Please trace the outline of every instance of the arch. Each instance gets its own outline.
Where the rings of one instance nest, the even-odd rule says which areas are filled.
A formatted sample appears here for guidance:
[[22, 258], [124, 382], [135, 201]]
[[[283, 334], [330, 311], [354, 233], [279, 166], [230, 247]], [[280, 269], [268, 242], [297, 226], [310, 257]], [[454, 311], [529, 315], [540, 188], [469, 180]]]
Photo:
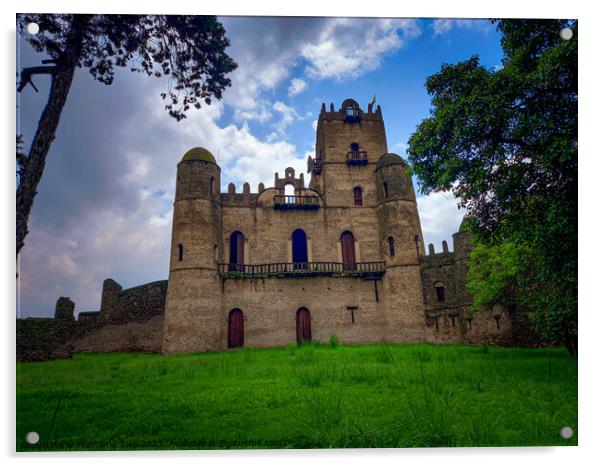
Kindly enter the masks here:
[[244, 313], [239, 309], [237, 308], [230, 311], [228, 321], [228, 348], [236, 348], [243, 347], [244, 343]]
[[230, 237], [230, 255], [229, 260], [230, 268], [229, 266], [230, 271], [243, 271], [244, 267], [244, 235], [239, 231], [234, 231]]
[[311, 341], [311, 318], [309, 310], [306, 307], [302, 307], [297, 310], [296, 317], [296, 337], [298, 345]]
[[360, 109], [358, 103], [352, 99], [346, 99], [342, 105], [342, 109], [344, 113], [344, 117], [345, 117], [344, 121], [350, 123], [355, 123], [360, 121]]
[[387, 198], [388, 198], [389, 194], [387, 181], [383, 182], [383, 189], [384, 197]]
[[214, 179], [213, 175], [210, 179], [209, 194], [212, 195], [214, 194], [215, 187], [214, 184]]
[[178, 261], [182, 261], [183, 259], [184, 248], [182, 244], [181, 243], [177, 245], [178, 255]]
[[360, 186], [356, 186], [353, 190], [354, 200], [354, 206], [362, 206], [363, 204], [363, 196], [362, 189]]
[[290, 183], [287, 183], [284, 187], [284, 194], [287, 196], [294, 196], [295, 194], [295, 190], [294, 186]]
[[350, 150], [353, 152], [358, 152], [360, 148], [360, 147], [359, 143], [355, 142], [352, 142], [350, 146]]
[[346, 231], [341, 234], [340, 240], [341, 244], [341, 249], [343, 266], [343, 270], [355, 270], [356, 268], [355, 245], [355, 241], [353, 233], [349, 231]]
[[389, 255], [392, 257], [396, 256], [395, 255], [395, 241], [393, 237], [391, 236], [388, 237]]
[[307, 236], [303, 229], [296, 229], [292, 234], [292, 253], [293, 267], [295, 270], [300, 269], [307, 269], [308, 265], [308, 259]]
[[436, 292], [437, 301], [440, 302], [444, 302], [445, 300], [445, 288], [443, 282], [439, 281], [434, 283], [435, 292]]

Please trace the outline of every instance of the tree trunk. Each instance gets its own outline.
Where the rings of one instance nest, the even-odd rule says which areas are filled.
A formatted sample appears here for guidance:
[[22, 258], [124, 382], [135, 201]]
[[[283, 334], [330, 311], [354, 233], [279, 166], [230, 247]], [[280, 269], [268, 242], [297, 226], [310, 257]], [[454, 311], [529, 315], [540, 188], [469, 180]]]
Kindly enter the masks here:
[[42, 176], [47, 156], [56, 134], [61, 114], [71, 86], [75, 70], [80, 60], [83, 48], [83, 39], [90, 19], [90, 15], [74, 15], [69, 35], [67, 39], [65, 49], [57, 61], [56, 66], [51, 75], [51, 85], [48, 100], [40, 118], [39, 123], [20, 177], [16, 195], [16, 252], [17, 258], [24, 244], [24, 240], [28, 233], [28, 221], [34, 199], [37, 193], [37, 187]]

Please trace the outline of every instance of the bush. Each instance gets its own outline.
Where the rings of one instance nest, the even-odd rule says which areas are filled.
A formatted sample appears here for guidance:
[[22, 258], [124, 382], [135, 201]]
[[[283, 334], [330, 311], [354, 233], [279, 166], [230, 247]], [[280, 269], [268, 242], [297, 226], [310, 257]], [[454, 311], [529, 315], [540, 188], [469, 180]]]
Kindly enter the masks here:
[[331, 334], [329, 342], [330, 342], [330, 346], [333, 348], [336, 348], [339, 344], [339, 340], [336, 334], [334, 333], [332, 334]]

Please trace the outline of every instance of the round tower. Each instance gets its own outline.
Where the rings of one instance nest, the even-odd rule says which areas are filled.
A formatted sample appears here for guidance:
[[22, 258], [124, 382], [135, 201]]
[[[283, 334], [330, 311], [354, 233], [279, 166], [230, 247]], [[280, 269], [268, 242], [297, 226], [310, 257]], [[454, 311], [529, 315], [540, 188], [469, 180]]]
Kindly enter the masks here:
[[408, 164], [397, 154], [387, 153], [378, 158], [375, 171], [376, 189], [378, 200], [377, 212], [379, 220], [380, 242], [386, 265], [386, 272], [383, 280], [386, 328], [385, 340], [395, 342], [406, 342], [423, 341], [425, 337], [425, 323], [423, 310], [422, 287], [420, 271], [420, 258], [424, 253], [424, 245], [414, 188]]
[[222, 337], [221, 299], [221, 290], [218, 274], [218, 259], [221, 255], [222, 247], [220, 189], [220, 169], [211, 153], [204, 148], [198, 147], [186, 152], [177, 167], [176, 192], [174, 205], [169, 277], [164, 326], [163, 353], [201, 352], [220, 349]]

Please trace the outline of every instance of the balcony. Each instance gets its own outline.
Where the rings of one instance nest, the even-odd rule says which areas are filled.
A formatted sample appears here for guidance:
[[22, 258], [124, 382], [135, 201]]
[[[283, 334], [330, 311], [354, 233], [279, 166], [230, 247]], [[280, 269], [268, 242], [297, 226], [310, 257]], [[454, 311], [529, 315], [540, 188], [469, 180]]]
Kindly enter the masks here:
[[367, 151], [349, 151], [346, 156], [347, 164], [350, 166], [367, 165], [368, 163]]
[[385, 261], [377, 261], [375, 262], [359, 262], [351, 264], [345, 264], [337, 262], [319, 262], [285, 263], [255, 264], [251, 265], [245, 264], [219, 264], [218, 272], [221, 278], [243, 279], [256, 278], [286, 278], [309, 277], [327, 276], [348, 277], [358, 277], [370, 280], [377, 280], [381, 279], [385, 272]]
[[318, 196], [288, 195], [274, 195], [274, 210], [317, 210], [320, 206], [320, 201]]

